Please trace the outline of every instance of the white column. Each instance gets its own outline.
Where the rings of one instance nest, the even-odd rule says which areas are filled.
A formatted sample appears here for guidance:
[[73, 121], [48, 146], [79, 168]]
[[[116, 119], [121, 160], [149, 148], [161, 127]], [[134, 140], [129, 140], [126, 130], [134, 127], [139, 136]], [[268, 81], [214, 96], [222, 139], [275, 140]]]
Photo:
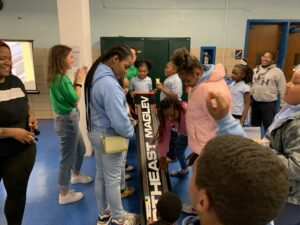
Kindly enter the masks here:
[[[77, 68], [82, 66], [86, 66], [90, 67], [92, 63], [91, 36], [90, 25], [89, 0], [57, 0], [58, 19], [59, 25], [60, 39], [60, 43], [68, 46], [73, 49], [74, 57], [74, 63], [73, 67], [68, 75], [74, 81], [74, 77], [73, 75]], [[82, 93], [80, 102], [79, 107], [81, 115], [80, 122], [80, 128], [85, 142], [86, 148], [86, 155], [92, 155], [93, 152], [89, 141], [87, 137], [87, 133], [85, 115], [84, 92], [83, 94], [84, 89], [82, 87]]]

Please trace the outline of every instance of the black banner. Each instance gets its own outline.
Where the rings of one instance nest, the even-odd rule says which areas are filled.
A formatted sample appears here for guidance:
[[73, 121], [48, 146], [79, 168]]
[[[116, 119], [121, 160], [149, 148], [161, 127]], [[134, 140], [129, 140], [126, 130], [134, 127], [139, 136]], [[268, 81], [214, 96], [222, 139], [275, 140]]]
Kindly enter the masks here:
[[147, 219], [157, 220], [156, 213], [156, 205], [159, 198], [163, 193], [169, 191], [170, 187], [170, 183], [168, 174], [160, 171], [159, 168], [159, 155], [154, 141], [156, 133], [158, 126], [158, 122], [155, 102], [155, 98], [154, 94], [137, 94], [134, 99], [139, 119], [137, 133], [137, 145], [139, 156], [139, 173], [141, 185], [141, 209], [142, 207], [141, 213], [142, 215], [141, 220], [142, 224], [146, 224]]

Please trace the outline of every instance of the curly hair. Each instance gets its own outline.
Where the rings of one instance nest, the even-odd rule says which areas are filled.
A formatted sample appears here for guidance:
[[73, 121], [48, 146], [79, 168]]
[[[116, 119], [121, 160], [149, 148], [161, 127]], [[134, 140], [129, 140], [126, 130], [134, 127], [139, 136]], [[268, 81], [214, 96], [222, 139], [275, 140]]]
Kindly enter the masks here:
[[175, 194], [171, 192], [164, 192], [160, 197], [157, 203], [157, 211], [161, 220], [170, 224], [171, 224], [175, 223], [178, 219], [181, 213], [182, 209], [182, 203], [178, 196]]
[[289, 184], [287, 169], [276, 154], [268, 148], [249, 139], [238, 136], [230, 135], [225, 135], [216, 137], [209, 141], [204, 148], [202, 153], [197, 160], [195, 168], [196, 172], [195, 183], [197, 189], [205, 189], [210, 200], [211, 206], [221, 223], [225, 225], [265, 225], [277, 216], [281, 210], [287, 197]]
[[[182, 103], [178, 98], [174, 97], [167, 97], [163, 99], [160, 104], [159, 119], [160, 123], [159, 124], [158, 131], [156, 135], [155, 140], [160, 141], [164, 139], [164, 131], [166, 123], [166, 119], [164, 114], [169, 108], [173, 108], [175, 112], [175, 110], [179, 111], [181, 116], [181, 112], [186, 110], [182, 107]], [[180, 121], [180, 118], [179, 119]]]
[[191, 55], [187, 49], [185, 48], [178, 48], [180, 49], [176, 49], [173, 54], [171, 59], [176, 67], [179, 74], [183, 72], [188, 74], [192, 74], [193, 73], [195, 68], [199, 68], [199, 69], [203, 70], [203, 68], [200, 62], [195, 56]]

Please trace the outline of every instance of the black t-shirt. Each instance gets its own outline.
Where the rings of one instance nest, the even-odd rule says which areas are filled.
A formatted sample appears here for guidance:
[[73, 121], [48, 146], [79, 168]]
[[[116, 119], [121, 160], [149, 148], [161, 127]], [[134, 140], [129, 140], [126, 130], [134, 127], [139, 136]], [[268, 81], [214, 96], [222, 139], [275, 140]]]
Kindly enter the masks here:
[[[13, 75], [9, 75], [11, 76], [6, 77], [4, 83], [0, 83], [0, 128], [22, 128], [27, 129], [28, 107], [28, 101], [26, 93], [25, 88], [21, 80], [17, 77]], [[20, 142], [12, 138], [6, 138], [4, 139], [0, 139], [0, 157], [9, 155], [15, 152], [20, 151], [26, 146]]]

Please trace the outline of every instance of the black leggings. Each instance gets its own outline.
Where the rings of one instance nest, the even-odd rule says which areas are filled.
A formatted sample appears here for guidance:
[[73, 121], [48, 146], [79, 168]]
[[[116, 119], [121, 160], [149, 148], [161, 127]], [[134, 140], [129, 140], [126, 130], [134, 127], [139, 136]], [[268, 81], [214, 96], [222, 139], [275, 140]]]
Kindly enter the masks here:
[[7, 197], [5, 203], [4, 211], [8, 224], [9, 225], [21, 225], [25, 206], [26, 200], [26, 195], [28, 180], [34, 164], [36, 152], [36, 148], [35, 144], [29, 145], [31, 146], [26, 146], [24, 150], [5, 157], [0, 157], [0, 182], [3, 178], [3, 183], [7, 193]]

